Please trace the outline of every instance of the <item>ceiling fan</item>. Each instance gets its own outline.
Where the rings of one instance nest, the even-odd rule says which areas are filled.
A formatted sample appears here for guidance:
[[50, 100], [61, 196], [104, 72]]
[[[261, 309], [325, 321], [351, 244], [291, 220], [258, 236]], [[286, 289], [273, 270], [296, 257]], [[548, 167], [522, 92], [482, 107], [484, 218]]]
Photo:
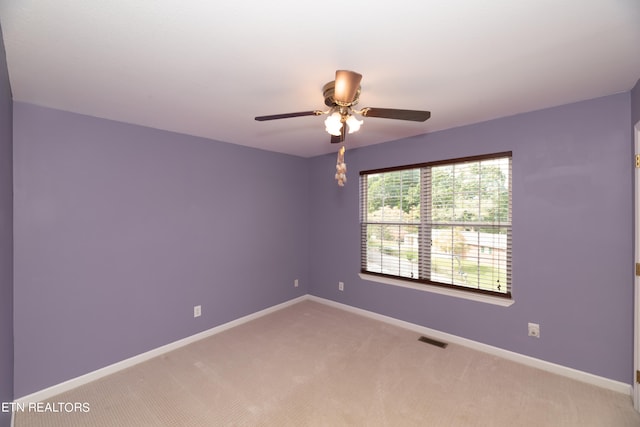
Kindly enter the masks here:
[[361, 90], [360, 84], [362, 75], [353, 71], [343, 70], [337, 70], [335, 80], [325, 84], [323, 88], [324, 103], [329, 109], [325, 111], [317, 110], [262, 116], [254, 117], [258, 121], [264, 121], [295, 117], [328, 115], [325, 121], [326, 130], [331, 136], [331, 143], [340, 143], [344, 141], [346, 133], [352, 133], [358, 130], [363, 121], [358, 120], [357, 116], [393, 119], [423, 122], [427, 120], [431, 115], [429, 111], [381, 108], [366, 107], [359, 110], [352, 108], [358, 103]]

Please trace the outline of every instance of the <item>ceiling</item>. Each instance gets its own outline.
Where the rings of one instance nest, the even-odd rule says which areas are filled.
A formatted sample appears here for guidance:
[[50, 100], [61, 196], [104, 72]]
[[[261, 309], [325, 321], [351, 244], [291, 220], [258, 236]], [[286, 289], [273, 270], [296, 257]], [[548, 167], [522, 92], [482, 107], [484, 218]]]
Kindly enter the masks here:
[[347, 148], [379, 143], [491, 119], [630, 90], [640, 77], [640, 0], [446, 0], [346, 1], [243, 0], [225, 1], [196, 0], [0, 0], [0, 16], [14, 100], [304, 157], [338, 151], [324, 130], [323, 117], [310, 116], [256, 123], [254, 116], [324, 109], [322, 85], [334, 79], [337, 68], [363, 73], [359, 106], [429, 110], [433, 117], [421, 123], [367, 117], [359, 133], [347, 136]]

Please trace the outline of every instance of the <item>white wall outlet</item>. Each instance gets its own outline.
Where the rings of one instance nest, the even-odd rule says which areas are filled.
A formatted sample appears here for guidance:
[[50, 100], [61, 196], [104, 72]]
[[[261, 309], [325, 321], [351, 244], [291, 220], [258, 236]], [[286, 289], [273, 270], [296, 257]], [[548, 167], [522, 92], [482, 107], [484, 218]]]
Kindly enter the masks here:
[[299, 283], [298, 279], [295, 279], [294, 282], [294, 287], [298, 287]]
[[194, 305], [193, 314], [194, 318], [202, 316], [201, 315], [201, 305], [196, 305], [195, 307]]
[[539, 324], [532, 323], [528, 323], [528, 336], [539, 338], [540, 338], [540, 328]]
[[339, 282], [338, 287], [339, 291], [344, 291], [344, 284], [343, 282]]

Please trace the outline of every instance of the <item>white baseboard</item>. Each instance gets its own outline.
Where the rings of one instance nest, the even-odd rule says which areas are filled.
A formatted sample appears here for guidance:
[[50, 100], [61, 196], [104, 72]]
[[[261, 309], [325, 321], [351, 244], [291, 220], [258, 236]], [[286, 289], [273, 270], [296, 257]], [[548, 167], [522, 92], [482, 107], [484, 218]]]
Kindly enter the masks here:
[[404, 321], [330, 300], [310, 295], [305, 295], [237, 319], [124, 360], [22, 397], [14, 400], [18, 403], [39, 402], [50, 398], [59, 394], [101, 378], [189, 344], [216, 334], [305, 300], [310, 300], [400, 327], [447, 342], [457, 344], [556, 374], [631, 396], [633, 390], [631, 385], [567, 367], [520, 354]]
[[397, 326], [443, 341], [460, 345], [539, 369], [576, 380], [631, 396], [633, 392], [632, 385], [613, 380], [603, 377], [517, 353], [464, 338], [376, 313], [312, 295], [307, 295], [307, 299], [314, 301]]
[[39, 402], [50, 398], [54, 396], [90, 382], [135, 365], [168, 352], [179, 348], [221, 332], [279, 310], [307, 299], [305, 295], [259, 311], [193, 335], [115, 363], [72, 379], [66, 381], [14, 400], [18, 403]]

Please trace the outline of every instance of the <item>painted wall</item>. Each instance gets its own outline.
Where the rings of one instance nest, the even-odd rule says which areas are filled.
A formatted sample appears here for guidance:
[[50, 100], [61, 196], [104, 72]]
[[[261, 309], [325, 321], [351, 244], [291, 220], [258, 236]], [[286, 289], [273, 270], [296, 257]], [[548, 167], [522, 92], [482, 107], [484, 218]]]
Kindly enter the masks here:
[[[628, 267], [633, 261], [632, 219], [631, 116], [638, 113], [638, 85], [632, 92], [530, 113], [360, 149], [348, 150], [349, 181], [344, 189], [334, 184], [335, 156], [304, 159], [19, 103], [14, 104], [15, 269], [14, 273], [15, 397], [22, 396], [286, 300], [309, 293], [627, 383], [632, 383], [632, 275]], [[506, 308], [359, 280], [358, 170], [511, 150], [514, 154], [514, 305]], [[526, 337], [527, 321], [541, 324], [541, 339]], [[195, 320], [191, 313], [195, 304], [203, 305], [203, 316]], [[11, 115], [9, 93], [7, 114], [0, 110], [0, 120]], [[347, 282], [345, 292], [337, 291], [337, 281]], [[291, 285], [296, 277], [302, 285], [296, 289]]]
[[[312, 294], [494, 346], [630, 384], [633, 370], [633, 274], [633, 207], [630, 110], [630, 93], [624, 93], [369, 147], [346, 151], [349, 183], [341, 189], [334, 182], [335, 155], [313, 158], [311, 166], [311, 240], [310, 290]], [[368, 281], [359, 279], [359, 234], [358, 171], [497, 152], [513, 151], [513, 292], [515, 303], [508, 308]], [[527, 322], [540, 323], [541, 336], [538, 340], [527, 336]], [[345, 292], [338, 291], [337, 281], [345, 281]]]
[[631, 106], [632, 122], [632, 126], [640, 122], [640, 80], [638, 80], [635, 85], [631, 92]]
[[[13, 186], [12, 163], [12, 99], [1, 27], [0, 30], [0, 402], [9, 402], [13, 400], [13, 259]], [[0, 412], [0, 426], [10, 426], [10, 414]]]
[[[14, 106], [15, 272], [15, 397], [20, 397], [240, 317], [307, 293], [308, 271], [308, 173], [305, 159], [59, 111], [16, 102]], [[202, 304], [202, 317], [193, 319], [193, 306]], [[300, 287], [293, 288], [294, 278], [300, 279]]]

